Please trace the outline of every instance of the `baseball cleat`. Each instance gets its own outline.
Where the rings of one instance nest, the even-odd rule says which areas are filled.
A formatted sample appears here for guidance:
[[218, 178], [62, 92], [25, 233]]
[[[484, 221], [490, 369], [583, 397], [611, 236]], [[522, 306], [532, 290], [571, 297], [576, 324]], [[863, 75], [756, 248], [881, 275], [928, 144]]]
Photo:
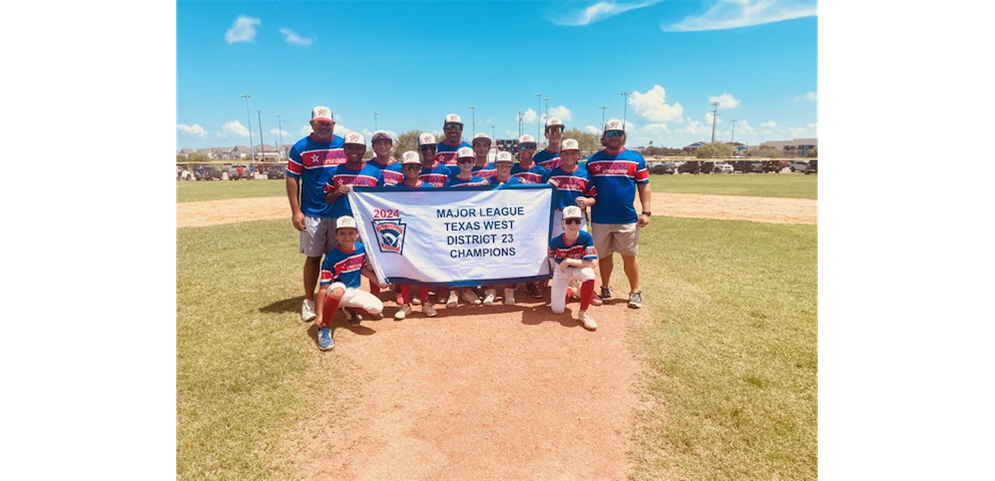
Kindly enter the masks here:
[[315, 320], [317, 316], [314, 302], [308, 299], [305, 299], [302, 304], [301, 313], [301, 317], [303, 322], [310, 322]]
[[437, 316], [437, 312], [435, 308], [433, 307], [431, 303], [424, 303], [422, 310], [423, 313], [428, 317], [435, 317]]
[[471, 305], [480, 305], [481, 301], [477, 295], [470, 289], [465, 289], [463, 292], [462, 297], [465, 301]]
[[515, 299], [514, 294], [515, 290], [512, 288], [504, 288], [504, 305], [515, 305]]
[[482, 301], [482, 305], [489, 306], [493, 305], [495, 298], [497, 292], [493, 289], [487, 289], [486, 291], [484, 300]]
[[533, 282], [529, 282], [531, 283], [526, 283], [526, 290], [533, 298], [538, 299], [542, 299], [542, 293], [539, 288], [537, 284]]
[[580, 321], [585, 329], [592, 331], [596, 330], [598, 326], [592, 316], [585, 310], [581, 312]]
[[449, 294], [446, 306], [447, 309], [453, 309], [457, 307], [458, 303], [458, 296], [456, 290], [451, 290]]
[[405, 319], [411, 312], [411, 306], [408, 304], [402, 304], [394, 316], [394, 319], [399, 321]]

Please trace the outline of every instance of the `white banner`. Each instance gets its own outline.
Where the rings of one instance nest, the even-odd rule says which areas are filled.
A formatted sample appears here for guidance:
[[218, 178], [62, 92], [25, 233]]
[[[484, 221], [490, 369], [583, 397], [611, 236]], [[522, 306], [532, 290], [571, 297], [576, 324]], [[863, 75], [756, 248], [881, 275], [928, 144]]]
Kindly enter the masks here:
[[379, 278], [392, 283], [407, 283], [431, 286], [470, 286], [517, 283], [549, 278], [548, 245], [551, 232], [553, 187], [548, 184], [536, 185], [399, 190], [379, 188], [355, 187], [348, 197], [372, 266]]

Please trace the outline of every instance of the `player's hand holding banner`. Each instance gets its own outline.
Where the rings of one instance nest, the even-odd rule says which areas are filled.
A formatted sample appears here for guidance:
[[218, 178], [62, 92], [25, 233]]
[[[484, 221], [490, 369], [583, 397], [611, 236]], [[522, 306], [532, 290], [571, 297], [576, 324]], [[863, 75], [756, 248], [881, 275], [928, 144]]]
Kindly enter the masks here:
[[403, 190], [357, 187], [349, 194], [349, 201], [359, 225], [360, 234], [366, 244], [370, 262], [379, 277], [394, 283], [408, 283], [432, 286], [469, 286], [516, 283], [549, 278], [548, 245], [551, 232], [553, 187], [547, 184], [451, 189]]

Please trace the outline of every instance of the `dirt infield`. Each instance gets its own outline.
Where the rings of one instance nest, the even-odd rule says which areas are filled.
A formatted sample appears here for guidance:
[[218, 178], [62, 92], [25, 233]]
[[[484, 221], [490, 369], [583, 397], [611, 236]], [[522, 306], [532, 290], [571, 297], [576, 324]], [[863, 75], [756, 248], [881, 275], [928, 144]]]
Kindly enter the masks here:
[[[277, 449], [297, 467], [300, 479], [407, 479], [430, 480], [565, 479], [625, 479], [631, 470], [632, 432], [639, 403], [638, 383], [643, 369], [630, 332], [647, 321], [647, 311], [626, 308], [628, 286], [618, 260], [612, 281], [617, 299], [590, 310], [600, 327], [589, 333], [575, 320], [579, 307], [575, 300], [567, 304], [567, 312], [559, 316], [550, 313], [548, 290], [542, 300], [532, 299], [521, 287], [517, 292], [518, 306], [460, 307], [451, 311], [438, 304], [439, 317], [427, 319], [418, 308], [404, 321], [391, 320], [396, 304], [385, 301], [387, 318], [348, 329], [337, 316], [334, 352], [315, 352], [323, 368], [344, 363], [349, 366], [347, 379], [329, 379], [342, 394], [342, 411], [325, 413], [291, 429], [292, 438], [281, 440]], [[697, 195], [658, 194], [654, 196], [654, 215], [817, 225], [817, 200]], [[287, 199], [276, 197], [177, 204], [177, 227], [204, 226], [235, 222], [285, 218], [289, 236], [293, 236]], [[313, 336], [315, 328], [301, 322], [301, 331]], [[643, 301], [652, 305], [651, 293]]]

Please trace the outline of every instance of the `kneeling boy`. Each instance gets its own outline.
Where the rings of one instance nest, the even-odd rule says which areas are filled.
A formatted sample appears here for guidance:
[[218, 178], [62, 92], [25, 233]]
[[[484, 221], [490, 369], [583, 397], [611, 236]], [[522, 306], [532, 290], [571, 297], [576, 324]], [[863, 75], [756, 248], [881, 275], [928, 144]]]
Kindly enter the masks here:
[[597, 254], [592, 237], [588, 232], [581, 230], [581, 221], [583, 214], [578, 206], [568, 206], [563, 209], [561, 220], [564, 233], [551, 239], [549, 249], [549, 256], [557, 263], [553, 273], [551, 293], [551, 307], [554, 314], [564, 313], [566, 301], [571, 296], [567, 289], [571, 279], [575, 279], [581, 282], [580, 307], [578, 318], [585, 328], [594, 331], [597, 327], [597, 323], [587, 311], [593, 296], [595, 275], [594, 270]]

